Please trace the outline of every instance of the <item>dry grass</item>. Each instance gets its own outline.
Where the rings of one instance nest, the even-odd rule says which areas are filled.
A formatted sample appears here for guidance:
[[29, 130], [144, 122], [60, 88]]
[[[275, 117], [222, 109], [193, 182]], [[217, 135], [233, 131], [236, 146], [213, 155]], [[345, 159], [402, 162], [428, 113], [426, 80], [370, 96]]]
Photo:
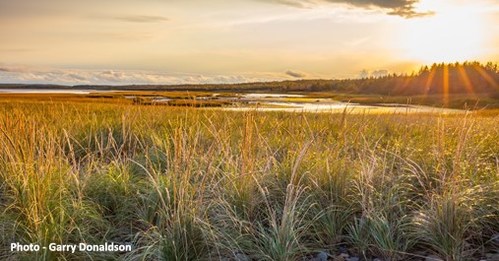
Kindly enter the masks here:
[[[489, 239], [499, 231], [499, 143], [499, 116], [494, 113], [450, 116], [432, 115], [373, 115], [237, 112], [154, 106], [134, 106], [127, 104], [98, 104], [82, 102], [20, 102], [14, 99], [0, 102], [0, 223], [0, 258], [50, 260], [123, 259], [132, 260], [215, 260], [245, 255], [255, 260], [298, 260], [325, 248], [333, 255], [344, 244], [352, 254], [369, 258], [378, 257], [388, 260], [406, 260], [423, 250], [447, 260], [477, 259], [499, 248]], [[15, 241], [45, 245], [50, 242], [75, 243], [132, 242], [135, 249], [129, 253], [11, 253], [7, 248]]]

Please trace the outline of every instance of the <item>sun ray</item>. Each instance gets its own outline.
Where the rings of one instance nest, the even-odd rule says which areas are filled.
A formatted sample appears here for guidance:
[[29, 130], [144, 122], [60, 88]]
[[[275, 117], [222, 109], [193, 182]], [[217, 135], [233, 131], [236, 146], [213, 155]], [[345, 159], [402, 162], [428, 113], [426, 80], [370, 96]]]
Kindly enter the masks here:
[[445, 106], [447, 107], [449, 102], [449, 69], [447, 64], [445, 64], [443, 68], [443, 101]]
[[475, 97], [475, 91], [473, 86], [466, 71], [462, 66], [458, 66], [459, 75], [461, 78], [466, 89], [467, 94], [469, 94]]
[[411, 78], [407, 77], [406, 76], [401, 85], [399, 85], [398, 83], [395, 89], [395, 92], [400, 92], [400, 90], [406, 90], [409, 85], [411, 81]]
[[486, 72], [479, 66], [475, 65], [474, 67], [477, 72], [489, 83], [493, 86], [492, 87], [499, 90], [499, 87], [497, 82]]
[[424, 95], [426, 97], [430, 91], [431, 85], [435, 76], [436, 71], [435, 69], [431, 69], [427, 78], [427, 80], [425, 84]]

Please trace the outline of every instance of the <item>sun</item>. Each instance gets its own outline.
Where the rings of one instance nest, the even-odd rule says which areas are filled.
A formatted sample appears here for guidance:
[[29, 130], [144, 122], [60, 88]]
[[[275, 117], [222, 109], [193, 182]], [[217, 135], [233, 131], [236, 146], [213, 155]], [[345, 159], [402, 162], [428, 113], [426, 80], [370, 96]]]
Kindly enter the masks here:
[[436, 13], [431, 16], [411, 19], [407, 20], [408, 25], [405, 27], [401, 37], [401, 46], [404, 56], [422, 63], [445, 62], [450, 62], [470, 60], [476, 59], [482, 55], [484, 45], [486, 41], [486, 23], [481, 16], [481, 6], [473, 3], [464, 4], [457, 1], [452, 4], [441, 1], [429, 0], [420, 2], [419, 9], [424, 10], [432, 10]]

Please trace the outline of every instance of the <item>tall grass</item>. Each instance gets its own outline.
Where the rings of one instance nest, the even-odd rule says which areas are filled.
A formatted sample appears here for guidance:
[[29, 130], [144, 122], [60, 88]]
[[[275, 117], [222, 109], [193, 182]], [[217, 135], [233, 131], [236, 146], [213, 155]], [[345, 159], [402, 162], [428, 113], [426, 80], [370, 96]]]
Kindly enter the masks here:
[[[321, 251], [334, 255], [345, 246], [351, 254], [367, 259], [404, 260], [420, 255], [435, 255], [445, 260], [474, 260], [499, 250], [492, 237], [499, 232], [499, 117], [495, 115], [369, 115], [238, 112], [145, 106], [72, 103], [2, 102], [0, 108], [0, 230], [0, 258], [39, 260], [121, 259], [132, 260], [250, 260], [300, 260]], [[80, 252], [74, 254], [45, 251], [20, 253], [8, 251], [11, 242], [36, 243], [45, 246], [51, 243], [95, 243], [112, 242], [133, 244], [133, 251], [128, 253]]]

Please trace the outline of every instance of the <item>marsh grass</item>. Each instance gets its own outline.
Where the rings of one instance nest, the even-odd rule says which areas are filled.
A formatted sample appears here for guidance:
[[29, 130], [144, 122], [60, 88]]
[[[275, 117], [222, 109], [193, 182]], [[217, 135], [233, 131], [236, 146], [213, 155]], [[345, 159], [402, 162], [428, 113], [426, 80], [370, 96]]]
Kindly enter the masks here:
[[[499, 230], [499, 144], [498, 115], [479, 113], [464, 116], [384, 114], [380, 115], [318, 114], [274, 112], [235, 112], [113, 104], [26, 102], [1, 102], [0, 111], [0, 233], [0, 258], [19, 260], [83, 260], [87, 259], [166, 260], [210, 260], [248, 258], [255, 260], [300, 260], [322, 250], [335, 255], [340, 245], [346, 245], [350, 253], [367, 259], [378, 257], [387, 260], [405, 260], [425, 251], [447, 260], [473, 260], [498, 250], [492, 238]], [[133, 243], [133, 251], [128, 253], [59, 253], [55, 252], [17, 253], [8, 251], [11, 242], [47, 244], [52, 243], [106, 242]]]

